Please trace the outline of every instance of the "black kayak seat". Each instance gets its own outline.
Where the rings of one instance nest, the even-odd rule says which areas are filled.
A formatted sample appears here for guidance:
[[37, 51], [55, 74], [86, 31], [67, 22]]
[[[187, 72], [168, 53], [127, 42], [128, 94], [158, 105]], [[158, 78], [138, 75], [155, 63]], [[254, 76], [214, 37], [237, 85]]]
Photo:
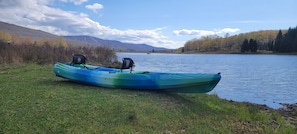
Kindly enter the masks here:
[[73, 56], [72, 64], [86, 64], [86, 60], [87, 60], [85, 56], [81, 54], [73, 54], [72, 58]]
[[134, 61], [130, 58], [123, 58], [122, 63], [123, 61], [121, 68], [121, 73], [123, 69], [130, 69], [130, 74], [132, 71], [133, 66], [134, 68]]

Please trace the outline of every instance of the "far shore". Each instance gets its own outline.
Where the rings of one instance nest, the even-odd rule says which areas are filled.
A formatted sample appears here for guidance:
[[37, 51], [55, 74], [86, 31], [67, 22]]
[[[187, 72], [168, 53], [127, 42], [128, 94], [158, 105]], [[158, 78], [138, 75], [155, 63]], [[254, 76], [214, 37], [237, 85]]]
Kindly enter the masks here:
[[131, 51], [115, 51], [118, 53], [142, 53], [151, 54], [158, 53], [162, 53], [167, 54], [165, 53], [172, 54], [262, 54], [279, 55], [297, 55], [297, 52], [292, 52], [280, 53], [276, 53], [271, 51], [267, 51], [251, 52], [245, 52], [229, 51], [217, 51], [213, 52], [201, 51], [198, 52], [198, 51], [179, 52], [175, 51], [157, 51], [153, 52], [139, 51], [138, 52], [134, 51], [133, 52]]

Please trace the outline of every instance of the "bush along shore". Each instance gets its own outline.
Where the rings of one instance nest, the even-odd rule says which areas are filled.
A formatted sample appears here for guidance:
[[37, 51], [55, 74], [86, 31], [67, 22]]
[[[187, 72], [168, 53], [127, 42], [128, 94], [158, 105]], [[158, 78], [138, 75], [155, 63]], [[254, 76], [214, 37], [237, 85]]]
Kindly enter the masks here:
[[[110, 49], [106, 47], [83, 46], [75, 45], [68, 45], [66, 41], [61, 37], [55, 40], [53, 39], [41, 39], [37, 41], [32, 40], [27, 38], [17, 37], [5, 39], [1, 39], [0, 35], [0, 65], [11, 64], [18, 64], [35, 63], [41, 65], [46, 65], [53, 64], [56, 62], [67, 62], [72, 60], [72, 54], [82, 54], [87, 57], [88, 63], [97, 64], [104, 66], [111, 67], [118, 67], [120, 63], [118, 61], [115, 52]], [[5, 37], [10, 36], [8, 33]], [[13, 41], [6, 41], [11, 40]], [[0, 34], [1, 35], [1, 31]]]
[[118, 89], [111, 89], [85, 85], [72, 82], [55, 76], [52, 70], [52, 65], [40, 65], [31, 64], [5, 65], [0, 65], [0, 133], [281, 133], [296, 133], [296, 105], [288, 105], [283, 109], [272, 109], [265, 106], [248, 103], [243, 103], [225, 100], [219, 98], [215, 95], [201, 94], [177, 94], [158, 92], [152, 92]]

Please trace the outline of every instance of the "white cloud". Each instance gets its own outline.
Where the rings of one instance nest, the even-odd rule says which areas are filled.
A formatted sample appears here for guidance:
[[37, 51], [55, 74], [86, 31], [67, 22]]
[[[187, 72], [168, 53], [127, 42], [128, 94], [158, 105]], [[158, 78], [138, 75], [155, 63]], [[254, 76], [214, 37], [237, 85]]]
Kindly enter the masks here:
[[212, 35], [216, 33], [212, 31], [202, 30], [195, 30], [184, 29], [180, 30], [175, 30], [172, 32], [176, 35], [192, 35], [199, 36]]
[[97, 12], [97, 10], [99, 10], [103, 8], [103, 5], [96, 3], [92, 4], [94, 5], [87, 5], [85, 6], [86, 8], [91, 10], [95, 12]]
[[217, 34], [226, 33], [233, 33], [238, 32], [241, 30], [238, 28], [223, 28], [225, 29], [220, 29], [216, 31]]
[[70, 2], [75, 4], [76, 5], [81, 5], [83, 3], [89, 1], [87, 0], [61, 0], [61, 1], [66, 3]]
[[[163, 34], [162, 32], [168, 30], [166, 27], [162, 27], [151, 29], [131, 29], [121, 30], [114, 28], [102, 25], [98, 22], [91, 19], [88, 14], [83, 13], [79, 12], [67, 11], [49, 6], [47, 5], [52, 4], [53, 0], [12, 0], [4, 2], [3, 0], [0, 0], [0, 21], [2, 21], [48, 32], [54, 34], [63, 36], [64, 35], [88, 35], [104, 39], [117, 40], [123, 42], [133, 43], [140, 44], [146, 44], [158, 47], [175, 48], [182, 46], [184, 42], [171, 39]], [[230, 33], [235, 33], [241, 30], [237, 28], [222, 28], [224, 29], [204, 30], [189, 30], [191, 29], [174, 30], [173, 33], [183, 40], [189, 39], [186, 37], [182, 35], [191, 36], [203, 36], [219, 34]], [[88, 8], [96, 11], [103, 7], [93, 4]], [[63, 0], [66, 2], [75, 1], [73, 0]], [[83, 3], [83, 0], [79, 1]]]
[[177, 48], [179, 44], [178, 43], [168, 39], [168, 37], [163, 35], [162, 32], [162, 30], [166, 29], [166, 27], [161, 27], [163, 28], [159, 28], [148, 30], [132, 30], [132, 29], [121, 31], [116, 31], [117, 34], [113, 36], [117, 39], [122, 41], [125, 42], [140, 44], [146, 43], [147, 44], [159, 47], [173, 48]]
[[202, 36], [212, 35], [226, 33], [234, 33], [240, 31], [240, 29], [236, 28], [225, 28], [223, 29], [207, 30], [188, 30], [190, 29], [174, 30], [173, 32], [174, 34], [179, 36], [182, 35], [187, 35]]
[[[88, 35], [100, 38], [107, 39], [115, 40], [132, 43], [153, 45], [159, 47], [176, 48], [183, 44], [178, 44], [162, 34], [162, 30], [167, 29], [164, 27], [152, 29], [138, 30], [133, 29], [121, 30], [101, 25], [100, 23], [93, 20], [89, 18], [87, 14], [83, 13], [76, 12], [66, 11], [60, 9], [47, 6], [47, 4], [51, 4], [52, 0], [26, 0], [28, 1], [20, 0], [12, 0], [5, 2], [2, 0], [0, 0], [0, 6], [1, 10], [0, 15], [0, 21], [2, 21], [22, 26], [40, 30], [48, 32], [53, 34], [60, 35]], [[87, 0], [62, 0], [65, 2], [73, 2], [78, 4], [83, 2]]]

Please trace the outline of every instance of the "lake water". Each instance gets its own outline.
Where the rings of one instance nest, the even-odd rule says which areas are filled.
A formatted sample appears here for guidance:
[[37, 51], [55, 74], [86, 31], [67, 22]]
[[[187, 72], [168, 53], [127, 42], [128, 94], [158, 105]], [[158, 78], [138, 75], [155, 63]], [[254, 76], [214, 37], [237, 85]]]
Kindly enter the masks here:
[[208, 94], [216, 94], [221, 98], [242, 102], [245, 101], [260, 104], [265, 104], [270, 107], [275, 108], [279, 108], [281, 107], [280, 103], [288, 103], [290, 104], [297, 103], [297, 55], [256, 55], [246, 54], [248, 55], [240, 54], [166, 54], [154, 53], [150, 54], [142, 53], [116, 53], [120, 61], [124, 57], [129, 57], [133, 59], [136, 65], [134, 70], [167, 72], [180, 72], [203, 73], [216, 73], [221, 72], [222, 78], [218, 85]]

